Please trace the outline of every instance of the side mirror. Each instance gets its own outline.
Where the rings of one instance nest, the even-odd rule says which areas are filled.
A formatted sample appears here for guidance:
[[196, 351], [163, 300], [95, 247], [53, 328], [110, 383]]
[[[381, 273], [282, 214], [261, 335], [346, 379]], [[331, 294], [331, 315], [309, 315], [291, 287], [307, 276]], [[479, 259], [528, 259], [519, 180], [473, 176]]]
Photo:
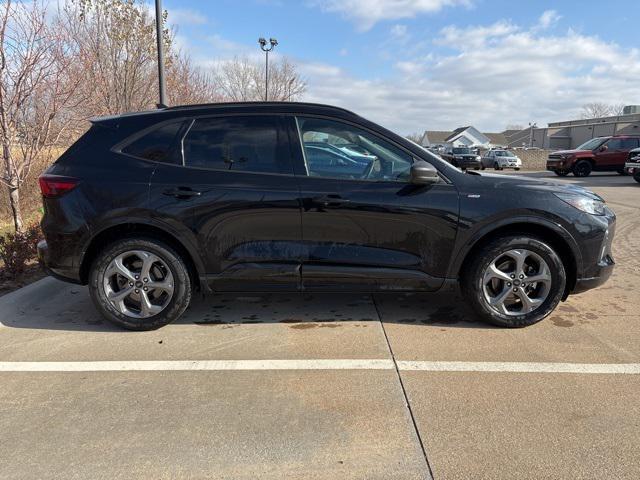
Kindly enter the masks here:
[[413, 163], [410, 170], [410, 183], [422, 185], [429, 184], [433, 184], [438, 182], [440, 177], [436, 168], [428, 162], [420, 160]]
[[600, 152], [604, 152], [604, 151], [608, 150], [608, 146], [606, 145], [602, 145], [599, 149]]

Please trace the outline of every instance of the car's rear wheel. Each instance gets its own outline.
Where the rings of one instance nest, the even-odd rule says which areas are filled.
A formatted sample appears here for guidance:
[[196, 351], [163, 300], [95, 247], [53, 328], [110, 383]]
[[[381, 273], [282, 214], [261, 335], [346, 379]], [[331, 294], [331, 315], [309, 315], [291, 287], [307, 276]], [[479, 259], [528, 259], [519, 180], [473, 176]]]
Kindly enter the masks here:
[[635, 173], [633, 177], [636, 182], [640, 183], [640, 171], [639, 171]]
[[592, 171], [592, 163], [587, 160], [581, 160], [575, 164], [573, 168], [573, 172], [574, 176], [579, 177], [586, 177], [590, 175]]
[[124, 239], [111, 244], [99, 253], [92, 264], [89, 276], [90, 295], [96, 307], [106, 319], [122, 327], [132, 330], [150, 330], [159, 328], [177, 319], [188, 307], [191, 297], [191, 283], [188, 270], [182, 258], [171, 247], [155, 239]]
[[563, 263], [553, 248], [542, 239], [525, 235], [513, 235], [494, 239], [485, 244], [475, 255], [462, 277], [462, 289], [468, 301], [483, 320], [498, 326], [511, 327], [523, 327], [539, 322], [551, 313], [561, 300], [566, 284], [566, 273]]
[[565, 170], [554, 170], [554, 173], [558, 176], [563, 177], [567, 176], [570, 172], [571, 171]]

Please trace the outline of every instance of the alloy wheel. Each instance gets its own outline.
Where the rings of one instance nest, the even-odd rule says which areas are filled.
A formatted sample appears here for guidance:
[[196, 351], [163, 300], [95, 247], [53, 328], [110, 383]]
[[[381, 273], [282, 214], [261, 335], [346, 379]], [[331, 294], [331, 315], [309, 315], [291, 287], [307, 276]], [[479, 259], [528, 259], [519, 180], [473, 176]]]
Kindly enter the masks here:
[[496, 257], [485, 269], [482, 280], [482, 289], [484, 298], [488, 305], [498, 313], [511, 316], [527, 314], [541, 306], [548, 296], [551, 289], [552, 279], [550, 268], [543, 258], [536, 253], [526, 249], [513, 249], [505, 252]]
[[109, 301], [120, 313], [132, 318], [147, 318], [158, 314], [164, 310], [171, 301], [174, 291], [174, 283], [173, 276], [166, 262], [156, 254], [142, 250], [131, 250], [120, 254], [111, 261], [104, 273], [102, 283], [105, 295]]

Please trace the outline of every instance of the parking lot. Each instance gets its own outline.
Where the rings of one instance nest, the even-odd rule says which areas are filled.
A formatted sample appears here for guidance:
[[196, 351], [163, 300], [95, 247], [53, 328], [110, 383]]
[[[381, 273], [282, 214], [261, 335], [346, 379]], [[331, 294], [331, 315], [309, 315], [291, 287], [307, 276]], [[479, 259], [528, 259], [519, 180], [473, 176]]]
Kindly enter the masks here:
[[[618, 263], [612, 279], [601, 288], [568, 299], [547, 320], [526, 329], [506, 330], [479, 323], [457, 296], [413, 295], [238, 295], [196, 299], [181, 322], [153, 332], [124, 332], [102, 321], [92, 306], [86, 289], [47, 278], [0, 299], [0, 478], [84, 478], [127, 479], [202, 478], [407, 479], [438, 478], [640, 478], [640, 296], [637, 289], [640, 276], [640, 186], [629, 177], [599, 174], [586, 178], [567, 177], [556, 181], [581, 183], [602, 195], [619, 216], [613, 252]], [[526, 175], [557, 178], [541, 172]]]

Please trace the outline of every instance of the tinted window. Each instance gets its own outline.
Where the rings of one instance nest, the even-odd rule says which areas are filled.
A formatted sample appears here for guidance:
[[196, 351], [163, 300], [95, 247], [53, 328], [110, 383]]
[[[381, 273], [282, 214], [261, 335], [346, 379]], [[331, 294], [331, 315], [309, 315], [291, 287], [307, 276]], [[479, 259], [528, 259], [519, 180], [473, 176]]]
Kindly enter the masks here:
[[257, 117], [233, 117], [198, 119], [188, 132], [183, 142], [185, 165], [219, 170], [246, 171], [264, 173], [291, 173], [289, 158], [283, 153], [281, 136], [278, 117]]
[[468, 148], [453, 148], [453, 153], [456, 154], [470, 154], [472, 153], [470, 149]]
[[611, 139], [607, 144], [609, 150], [630, 150], [638, 147], [638, 139], [634, 138], [626, 138], [622, 139]]
[[182, 128], [183, 122], [177, 122], [164, 125], [149, 132], [131, 143], [122, 149], [122, 152], [131, 155], [141, 158], [154, 161], [168, 163], [176, 163], [181, 164], [182, 160], [177, 147], [180, 132]]
[[298, 117], [297, 120], [304, 149], [307, 171], [310, 176], [379, 181], [403, 181], [408, 178], [409, 170], [413, 160], [411, 156], [381, 138], [355, 126], [337, 121], [312, 118]]

